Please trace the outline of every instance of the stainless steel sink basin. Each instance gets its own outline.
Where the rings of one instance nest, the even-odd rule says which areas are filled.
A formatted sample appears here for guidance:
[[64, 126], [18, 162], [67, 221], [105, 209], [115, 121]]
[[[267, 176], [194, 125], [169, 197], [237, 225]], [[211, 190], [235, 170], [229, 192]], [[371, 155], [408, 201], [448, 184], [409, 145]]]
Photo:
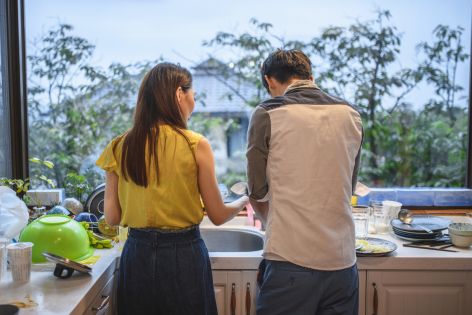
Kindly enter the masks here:
[[263, 249], [263, 236], [250, 230], [228, 229], [201, 229], [201, 234], [209, 252], [245, 252], [258, 251]]

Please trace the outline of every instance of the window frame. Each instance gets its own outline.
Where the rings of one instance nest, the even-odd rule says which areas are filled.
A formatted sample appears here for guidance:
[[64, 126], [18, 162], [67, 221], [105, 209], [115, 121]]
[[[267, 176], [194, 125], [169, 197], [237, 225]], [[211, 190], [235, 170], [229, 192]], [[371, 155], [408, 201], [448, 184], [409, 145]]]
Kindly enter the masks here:
[[8, 80], [5, 99], [6, 105], [9, 109], [10, 121], [11, 174], [12, 178], [21, 179], [28, 177], [28, 136], [27, 103], [26, 68], [25, 35], [24, 20], [24, 0], [13, 1], [5, 0], [0, 0], [1, 9], [5, 14], [5, 18], [0, 23], [1, 30], [5, 35], [4, 43], [6, 59], [5, 62], [6, 79]]

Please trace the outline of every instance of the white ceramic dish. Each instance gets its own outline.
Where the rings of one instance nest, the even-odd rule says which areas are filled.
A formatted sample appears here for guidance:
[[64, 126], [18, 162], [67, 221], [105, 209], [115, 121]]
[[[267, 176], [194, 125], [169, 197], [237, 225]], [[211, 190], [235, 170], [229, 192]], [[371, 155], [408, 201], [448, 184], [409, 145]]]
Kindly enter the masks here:
[[449, 234], [453, 234], [463, 236], [472, 236], [472, 224], [468, 223], [452, 223], [448, 226], [449, 232]]
[[467, 236], [457, 235], [453, 233], [450, 232], [449, 235], [454, 246], [467, 248], [471, 246], [472, 244], [472, 236]]

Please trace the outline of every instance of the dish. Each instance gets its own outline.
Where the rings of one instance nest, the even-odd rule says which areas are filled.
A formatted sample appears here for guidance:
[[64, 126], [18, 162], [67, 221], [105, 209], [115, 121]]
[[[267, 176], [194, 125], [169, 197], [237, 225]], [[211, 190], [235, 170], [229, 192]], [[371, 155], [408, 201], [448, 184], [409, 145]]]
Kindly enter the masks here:
[[411, 224], [407, 224], [403, 223], [398, 219], [393, 219], [391, 222], [392, 227], [406, 232], [421, 233], [428, 233], [415, 225], [418, 224], [424, 226], [428, 228], [434, 232], [438, 232], [443, 230], [447, 228], [451, 222], [450, 220], [443, 218], [435, 216], [423, 215], [414, 215]]
[[[360, 239], [356, 239], [356, 255], [360, 257], [368, 256], [369, 257], [374, 257], [385, 256], [389, 254], [397, 249], [397, 245], [394, 243], [384, 239], [367, 237]], [[358, 250], [357, 245], [362, 245]]]
[[405, 237], [417, 239], [426, 239], [424, 240], [434, 239], [439, 237], [442, 236], [442, 232], [437, 232], [429, 234], [430, 233], [422, 234], [412, 233], [408, 232], [404, 232], [400, 230], [395, 230], [394, 228], [394, 234]]
[[396, 237], [403, 240], [415, 242], [420, 241], [424, 241], [439, 240], [443, 238], [443, 236], [442, 234], [437, 236], [438, 237], [433, 238], [429, 238], [429, 239], [422, 238], [408, 237], [396, 234], [394, 234], [395, 236]]

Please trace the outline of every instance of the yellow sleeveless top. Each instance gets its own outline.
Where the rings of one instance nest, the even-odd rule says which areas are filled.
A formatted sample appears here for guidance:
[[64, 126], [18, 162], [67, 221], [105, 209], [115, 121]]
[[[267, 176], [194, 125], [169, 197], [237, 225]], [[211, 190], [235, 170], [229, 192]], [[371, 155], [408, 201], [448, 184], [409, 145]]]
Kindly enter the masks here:
[[124, 137], [120, 136], [112, 140], [107, 146], [95, 164], [107, 172], [114, 172], [119, 176], [118, 189], [119, 200], [122, 212], [120, 225], [135, 228], [146, 228], [177, 229], [185, 228], [200, 223], [203, 217], [203, 209], [197, 181], [198, 170], [194, 156], [198, 143], [204, 136], [189, 130], [181, 130], [188, 138], [190, 145], [184, 137], [168, 125], [160, 125], [159, 132], [157, 150], [159, 173], [159, 182], [156, 181], [155, 165], [151, 162], [151, 168], [147, 171], [148, 181], [148, 187], [137, 186], [129, 177], [127, 182], [122, 175], [121, 160], [122, 148]]

